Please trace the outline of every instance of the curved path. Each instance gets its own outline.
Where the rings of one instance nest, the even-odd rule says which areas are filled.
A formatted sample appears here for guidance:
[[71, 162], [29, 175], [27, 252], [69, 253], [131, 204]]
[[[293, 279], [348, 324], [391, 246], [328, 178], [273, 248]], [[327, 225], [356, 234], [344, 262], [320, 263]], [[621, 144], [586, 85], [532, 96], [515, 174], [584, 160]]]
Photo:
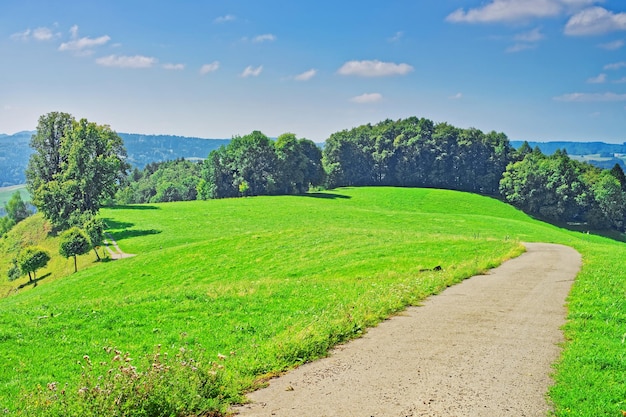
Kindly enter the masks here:
[[528, 252], [483, 275], [466, 280], [429, 299], [420, 307], [411, 307], [404, 313], [373, 328], [362, 338], [336, 348], [328, 358], [304, 365], [270, 382], [269, 387], [250, 394], [251, 403], [234, 409], [242, 416], [403, 416], [453, 417], [545, 416], [550, 408], [546, 400], [546, 393], [550, 383], [551, 364], [557, 360], [560, 352], [558, 345], [563, 339], [560, 328], [565, 322], [565, 299], [581, 264], [581, 256], [574, 250], [565, 246], [533, 243], [526, 245]]

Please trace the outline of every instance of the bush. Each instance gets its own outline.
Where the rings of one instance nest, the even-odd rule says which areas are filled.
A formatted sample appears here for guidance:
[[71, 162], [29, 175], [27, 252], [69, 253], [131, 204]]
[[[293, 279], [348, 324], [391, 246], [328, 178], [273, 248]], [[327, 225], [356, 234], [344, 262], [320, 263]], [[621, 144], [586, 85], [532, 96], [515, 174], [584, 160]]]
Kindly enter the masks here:
[[[128, 353], [123, 354], [118, 349], [104, 348], [111, 357], [110, 361], [94, 364], [88, 356], [84, 356], [81, 364], [83, 370], [78, 387], [62, 386], [56, 382], [49, 383], [45, 388], [39, 387], [36, 392], [24, 396], [22, 415], [37, 417], [97, 417], [101, 416], [118, 417], [165, 417], [218, 416], [226, 414], [219, 408], [226, 398], [233, 397], [225, 389], [223, 365], [215, 361], [201, 362], [191, 358], [191, 352], [182, 347], [172, 359], [167, 353], [161, 353], [160, 346], [150, 358], [143, 372], [133, 365], [133, 361]], [[225, 356], [219, 354], [218, 361], [225, 361]]]

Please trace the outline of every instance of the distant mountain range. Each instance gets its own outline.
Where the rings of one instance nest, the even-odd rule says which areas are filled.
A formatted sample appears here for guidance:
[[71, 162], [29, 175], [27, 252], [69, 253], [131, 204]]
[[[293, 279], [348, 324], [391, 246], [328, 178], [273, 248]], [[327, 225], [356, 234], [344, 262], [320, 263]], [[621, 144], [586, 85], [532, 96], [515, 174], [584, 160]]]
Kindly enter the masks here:
[[[191, 160], [200, 160], [206, 158], [211, 151], [229, 143], [230, 139], [207, 139], [167, 135], [152, 135], [117, 133], [123, 139], [128, 155], [127, 161], [134, 167], [143, 168], [147, 163], [183, 158]], [[25, 183], [25, 172], [32, 150], [29, 145], [31, 137], [35, 132], [25, 131], [12, 135], [0, 134], [0, 187], [3, 187]]]
[[[229, 143], [231, 139], [208, 139], [168, 135], [153, 135], [118, 133], [123, 140], [128, 154], [128, 162], [134, 167], [142, 168], [149, 163], [184, 158], [190, 160], [201, 160], [207, 157], [211, 151]], [[602, 168], [611, 169], [617, 162], [625, 171], [626, 144], [609, 144], [601, 142], [528, 142], [531, 147], [539, 147], [544, 154], [552, 154], [558, 149], [565, 149], [570, 156], [576, 159], [586, 161]], [[12, 135], [0, 134], [0, 187], [22, 184], [26, 181], [25, 172], [32, 149], [28, 146], [34, 131], [23, 131]], [[518, 148], [524, 142], [520, 141], [510, 141], [513, 147]]]

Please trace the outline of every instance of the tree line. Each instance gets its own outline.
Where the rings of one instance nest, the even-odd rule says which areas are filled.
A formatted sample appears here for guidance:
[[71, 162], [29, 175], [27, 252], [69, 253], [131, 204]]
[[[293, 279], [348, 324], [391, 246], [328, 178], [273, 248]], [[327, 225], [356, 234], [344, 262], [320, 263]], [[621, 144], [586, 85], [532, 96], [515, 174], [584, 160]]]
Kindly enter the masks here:
[[36, 207], [60, 231], [73, 226], [83, 227], [105, 203], [149, 203], [201, 199], [229, 198], [261, 195], [302, 194], [313, 188], [332, 188], [344, 186], [392, 186], [441, 188], [471, 192], [501, 198], [532, 215], [551, 221], [588, 223], [593, 228], [624, 229], [626, 213], [626, 180], [620, 166], [604, 170], [570, 159], [563, 150], [547, 156], [525, 143], [515, 150], [505, 134], [493, 131], [486, 133], [474, 128], [464, 129], [418, 117], [383, 121], [333, 133], [321, 148], [313, 142], [290, 133], [281, 134], [275, 141], [258, 131], [235, 137], [227, 144], [214, 149], [202, 163], [179, 160], [148, 164], [143, 170], [135, 169], [129, 174], [123, 140], [107, 126], [101, 126], [83, 119], [78, 121], [66, 113], [50, 113], [41, 117], [36, 132], [31, 141], [34, 151], [27, 171], [28, 187]]

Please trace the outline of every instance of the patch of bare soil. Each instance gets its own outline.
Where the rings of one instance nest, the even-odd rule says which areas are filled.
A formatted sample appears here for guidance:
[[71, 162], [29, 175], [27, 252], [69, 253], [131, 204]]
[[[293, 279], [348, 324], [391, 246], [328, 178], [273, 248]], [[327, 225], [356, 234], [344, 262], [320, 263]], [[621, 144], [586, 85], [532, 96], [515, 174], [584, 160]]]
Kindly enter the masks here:
[[565, 299], [581, 266], [581, 257], [574, 249], [560, 245], [529, 243], [525, 254], [508, 262], [484, 275], [473, 277], [427, 300], [423, 306], [409, 308], [405, 314], [393, 318], [372, 329], [362, 338], [336, 348], [328, 358], [304, 365], [270, 382], [270, 386], [248, 395], [251, 403], [232, 410], [242, 416], [415, 416], [444, 417], [545, 416], [550, 409], [546, 394], [550, 383], [551, 366], [558, 358], [563, 337], [560, 327], [565, 323]]

